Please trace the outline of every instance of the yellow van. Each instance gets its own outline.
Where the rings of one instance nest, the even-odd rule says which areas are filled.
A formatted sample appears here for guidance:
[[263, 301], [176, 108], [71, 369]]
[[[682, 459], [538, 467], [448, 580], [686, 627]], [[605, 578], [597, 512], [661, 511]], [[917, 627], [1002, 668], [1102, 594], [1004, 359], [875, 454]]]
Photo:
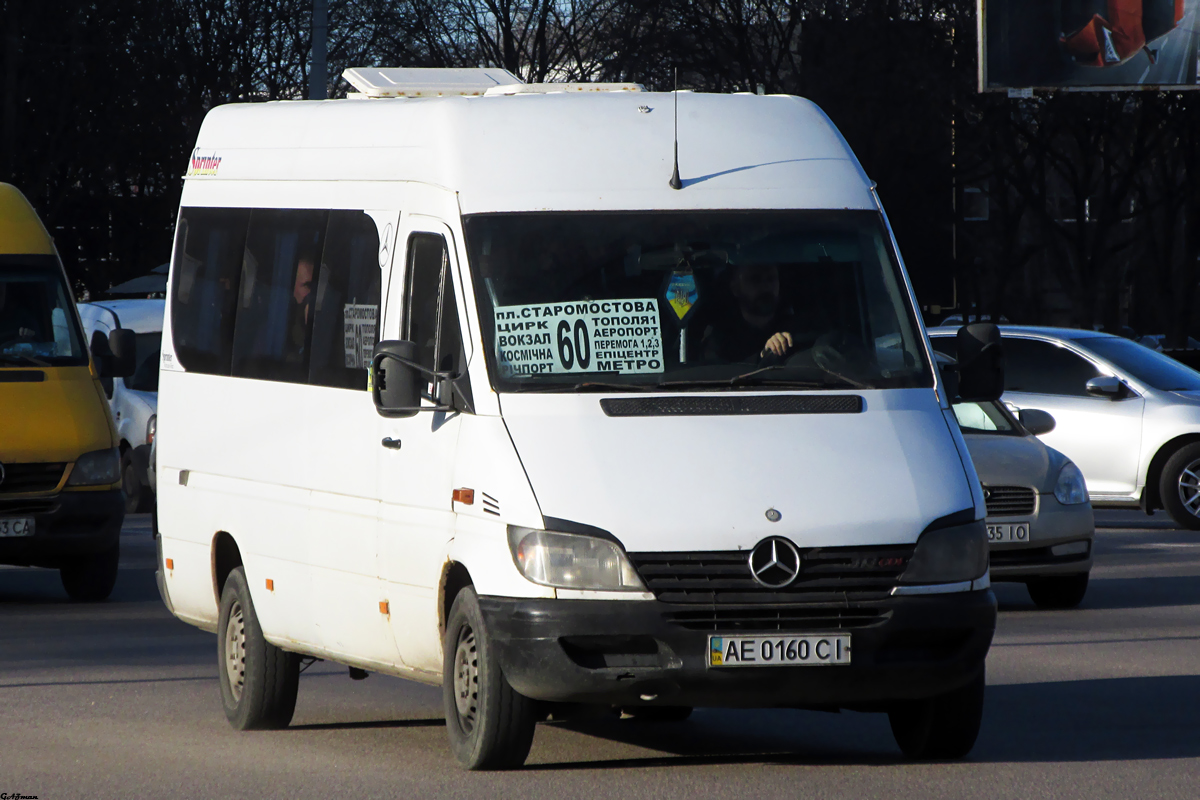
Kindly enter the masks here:
[[133, 333], [114, 330], [112, 337], [96, 336], [90, 349], [85, 346], [79, 316], [54, 244], [29, 202], [16, 187], [0, 182], [0, 564], [58, 568], [64, 588], [74, 600], [99, 601], [111, 594], [117, 575], [120, 530], [124, 513], [116, 432], [99, 378], [132, 374]]

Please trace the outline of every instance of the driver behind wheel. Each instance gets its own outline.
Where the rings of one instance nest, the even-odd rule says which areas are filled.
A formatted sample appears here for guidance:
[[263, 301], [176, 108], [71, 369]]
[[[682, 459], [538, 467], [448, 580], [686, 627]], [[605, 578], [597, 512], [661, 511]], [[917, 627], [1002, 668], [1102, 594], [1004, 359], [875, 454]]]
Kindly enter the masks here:
[[729, 279], [729, 290], [733, 301], [704, 333], [703, 346], [706, 358], [726, 362], [754, 362], [769, 355], [780, 357], [788, 355], [795, 345], [793, 310], [782, 302], [779, 269], [776, 263], [752, 263], [736, 266]]

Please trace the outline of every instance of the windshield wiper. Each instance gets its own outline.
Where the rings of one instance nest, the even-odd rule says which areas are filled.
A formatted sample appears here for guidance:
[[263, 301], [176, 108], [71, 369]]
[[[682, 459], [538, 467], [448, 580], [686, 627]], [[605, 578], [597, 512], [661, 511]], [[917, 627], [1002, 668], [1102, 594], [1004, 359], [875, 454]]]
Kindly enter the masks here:
[[32, 364], [42, 367], [51, 367], [50, 363], [36, 358], [32, 356], [21, 354], [8, 354], [0, 353], [0, 362], [16, 365], [21, 365]]
[[820, 389], [833, 388], [854, 388], [855, 384], [847, 380], [812, 380], [755, 378], [763, 373], [788, 368], [782, 363], [759, 368], [728, 378], [703, 380], [669, 381], [658, 384], [656, 388], [685, 388], [757, 386], [770, 386]]

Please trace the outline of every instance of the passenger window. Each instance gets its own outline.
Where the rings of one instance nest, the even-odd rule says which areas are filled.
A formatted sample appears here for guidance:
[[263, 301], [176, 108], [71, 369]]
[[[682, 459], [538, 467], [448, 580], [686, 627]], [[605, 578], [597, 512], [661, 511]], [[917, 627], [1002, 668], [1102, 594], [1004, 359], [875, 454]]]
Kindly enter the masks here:
[[232, 375], [239, 377], [305, 383], [308, 377], [318, 269], [329, 212], [322, 210], [288, 210], [267, 209], [254, 211], [250, 221], [238, 292], [233, 352]]
[[417, 361], [423, 366], [441, 371], [454, 371], [456, 358], [461, 348], [459, 325], [447, 250], [443, 237], [431, 234], [414, 234], [409, 241], [403, 338], [415, 342]]
[[186, 370], [210, 374], [229, 375], [234, 334], [234, 315], [250, 213], [248, 209], [186, 208], [181, 211], [176, 232], [175, 260], [173, 264], [172, 331], [176, 357]]
[[1087, 381], [1101, 374], [1090, 362], [1063, 348], [1048, 342], [1006, 337], [1003, 340], [1006, 364], [1005, 371], [1005, 390], [1022, 392], [1087, 397], [1086, 385]]
[[380, 294], [379, 240], [376, 223], [362, 211], [331, 211], [317, 286], [312, 337], [309, 382], [315, 385], [365, 390], [367, 385], [367, 372], [378, 337]]

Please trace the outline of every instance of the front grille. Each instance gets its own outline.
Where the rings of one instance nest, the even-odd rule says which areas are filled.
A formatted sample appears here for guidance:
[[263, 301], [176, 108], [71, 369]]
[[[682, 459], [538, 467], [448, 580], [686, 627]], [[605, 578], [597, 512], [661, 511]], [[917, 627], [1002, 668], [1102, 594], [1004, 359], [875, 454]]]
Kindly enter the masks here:
[[719, 632], [740, 631], [779, 631], [798, 632], [858, 628], [883, 622], [890, 613], [873, 607], [849, 607], [835, 605], [801, 606], [747, 606], [714, 608], [673, 612], [665, 615], [670, 622], [690, 630]]
[[1032, 515], [1036, 506], [1036, 491], [1030, 487], [1007, 486], [984, 486], [987, 512], [988, 517]]
[[57, 501], [53, 498], [31, 498], [29, 499], [0, 499], [0, 517], [48, 513], [54, 511]]
[[51, 491], [58, 486], [66, 466], [66, 463], [25, 463], [21, 464], [3, 463], [3, 480], [0, 480], [0, 494], [30, 493]]
[[801, 572], [790, 585], [779, 589], [765, 587], [753, 579], [748, 564], [750, 551], [631, 553], [630, 557], [649, 590], [663, 603], [708, 605], [824, 603], [838, 605], [876, 601], [888, 597], [912, 554], [914, 545], [818, 548], [801, 550]]

